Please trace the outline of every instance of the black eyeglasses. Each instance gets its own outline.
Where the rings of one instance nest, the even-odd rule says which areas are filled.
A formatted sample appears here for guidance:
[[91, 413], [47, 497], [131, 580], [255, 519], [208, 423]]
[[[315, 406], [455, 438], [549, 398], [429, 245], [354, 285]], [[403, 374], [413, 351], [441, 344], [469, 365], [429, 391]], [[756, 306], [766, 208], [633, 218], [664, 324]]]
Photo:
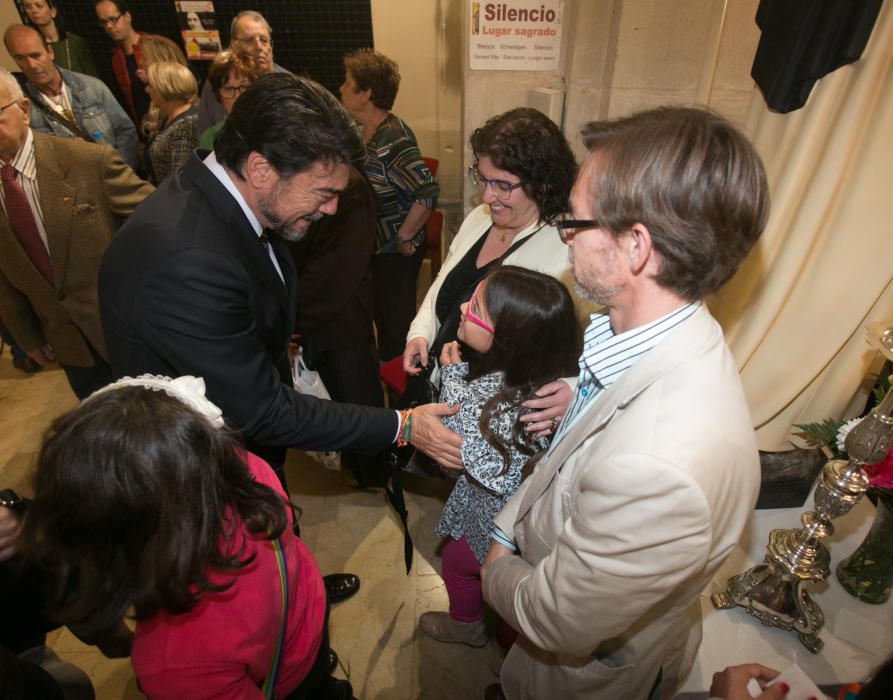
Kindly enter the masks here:
[[468, 168], [468, 175], [472, 183], [475, 185], [483, 192], [489, 184], [495, 196], [499, 201], [506, 201], [510, 198], [513, 191], [523, 185], [523, 182], [513, 183], [499, 179], [486, 179], [477, 168], [473, 166]]
[[577, 219], [566, 217], [568, 218], [560, 218], [555, 221], [555, 225], [557, 229], [562, 242], [567, 243], [583, 230], [590, 228], [595, 228], [600, 226], [599, 220], [590, 219]]
[[123, 13], [103, 19], [99, 19], [97, 23], [101, 27], [111, 26], [117, 23], [123, 15]]

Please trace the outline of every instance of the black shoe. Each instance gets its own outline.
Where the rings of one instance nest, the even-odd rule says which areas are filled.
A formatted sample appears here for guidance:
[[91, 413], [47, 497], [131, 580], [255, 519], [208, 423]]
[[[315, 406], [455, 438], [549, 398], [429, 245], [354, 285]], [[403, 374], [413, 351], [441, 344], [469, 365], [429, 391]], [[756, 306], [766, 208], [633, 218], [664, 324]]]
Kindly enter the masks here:
[[37, 372], [41, 369], [40, 365], [28, 356], [23, 357], [25, 358], [13, 358], [13, 366], [18, 369], [28, 374], [33, 374]]
[[330, 648], [328, 651], [327, 668], [327, 672], [331, 675], [337, 668], [339, 659], [336, 652]]
[[348, 573], [338, 573], [327, 575], [323, 577], [328, 601], [331, 606], [344, 601], [351, 597], [358, 591], [360, 583], [359, 579], [356, 575]]
[[352, 691], [352, 687], [349, 681], [343, 680], [338, 680], [335, 682], [334, 693], [328, 697], [338, 698], [336, 700], [355, 700]]
[[506, 700], [506, 696], [504, 694], [501, 686], [499, 683], [495, 683], [488, 686], [485, 690], [484, 696], [485, 700]]

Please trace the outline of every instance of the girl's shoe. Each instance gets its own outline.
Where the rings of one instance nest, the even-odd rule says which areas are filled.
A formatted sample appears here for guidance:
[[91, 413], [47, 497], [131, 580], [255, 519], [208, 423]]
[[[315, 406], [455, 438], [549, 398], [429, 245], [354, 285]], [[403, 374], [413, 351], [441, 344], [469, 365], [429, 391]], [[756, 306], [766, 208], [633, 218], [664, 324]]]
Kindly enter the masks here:
[[454, 620], [450, 617], [448, 612], [432, 612], [422, 613], [419, 622], [420, 628], [426, 635], [438, 641], [450, 643], [459, 643], [474, 647], [484, 647], [488, 641], [488, 637], [483, 620], [467, 623]]

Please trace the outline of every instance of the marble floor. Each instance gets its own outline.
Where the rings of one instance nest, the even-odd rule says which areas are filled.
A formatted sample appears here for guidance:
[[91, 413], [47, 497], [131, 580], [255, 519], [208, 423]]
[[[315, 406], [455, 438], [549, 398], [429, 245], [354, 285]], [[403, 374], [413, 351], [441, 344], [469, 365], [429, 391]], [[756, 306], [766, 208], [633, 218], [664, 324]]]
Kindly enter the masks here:
[[[414, 566], [407, 577], [404, 566], [402, 531], [381, 490], [359, 490], [340, 472], [328, 470], [302, 453], [292, 451], [286, 469], [292, 498], [302, 510], [302, 536], [317, 558], [322, 572], [349, 571], [361, 576], [361, 589], [353, 598], [333, 608], [330, 630], [333, 646], [343, 663], [336, 675], [350, 678], [356, 698], [374, 700], [482, 698], [485, 687], [497, 679], [491, 669], [501, 656], [495, 641], [480, 649], [439, 643], [425, 637], [417, 628], [417, 619], [426, 610], [446, 609], [447, 599], [439, 572], [439, 540], [432, 531], [450, 487], [447, 481], [425, 480], [409, 476], [405, 488], [415, 552]], [[53, 418], [77, 404], [61, 370], [44, 370], [30, 377], [13, 368], [7, 349], [0, 358], [0, 487], [12, 487], [27, 496], [29, 475], [42, 433]], [[48, 644], [63, 658], [76, 664], [89, 673], [99, 700], [141, 698], [128, 660], [107, 660], [94, 648], [85, 646], [64, 628], [50, 634]]]

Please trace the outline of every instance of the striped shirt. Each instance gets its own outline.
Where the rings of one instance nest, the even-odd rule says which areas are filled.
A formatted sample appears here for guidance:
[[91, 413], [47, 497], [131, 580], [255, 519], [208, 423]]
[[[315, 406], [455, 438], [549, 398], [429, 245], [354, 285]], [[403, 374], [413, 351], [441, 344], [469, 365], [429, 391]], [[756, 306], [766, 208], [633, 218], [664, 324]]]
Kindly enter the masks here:
[[[44, 226], [37, 177], [35, 156], [32, 131], [28, 129], [26, 140], [11, 163], [16, 171], [16, 179], [25, 192], [35, 218], [38, 231], [44, 244], [49, 252], [47, 235]], [[0, 187], [0, 201], [3, 207], [4, 214], [6, 214], [5, 195], [2, 187]], [[7, 163], [0, 163], [1, 166]]]
[[658, 344], [680, 324], [690, 317], [700, 306], [700, 302], [692, 302], [646, 324], [616, 335], [611, 327], [609, 315], [599, 312], [591, 315], [591, 322], [585, 332], [583, 352], [579, 360], [580, 372], [576, 392], [552, 443], [552, 447], [572, 427], [603, 392], [614, 383], [644, 355]]

